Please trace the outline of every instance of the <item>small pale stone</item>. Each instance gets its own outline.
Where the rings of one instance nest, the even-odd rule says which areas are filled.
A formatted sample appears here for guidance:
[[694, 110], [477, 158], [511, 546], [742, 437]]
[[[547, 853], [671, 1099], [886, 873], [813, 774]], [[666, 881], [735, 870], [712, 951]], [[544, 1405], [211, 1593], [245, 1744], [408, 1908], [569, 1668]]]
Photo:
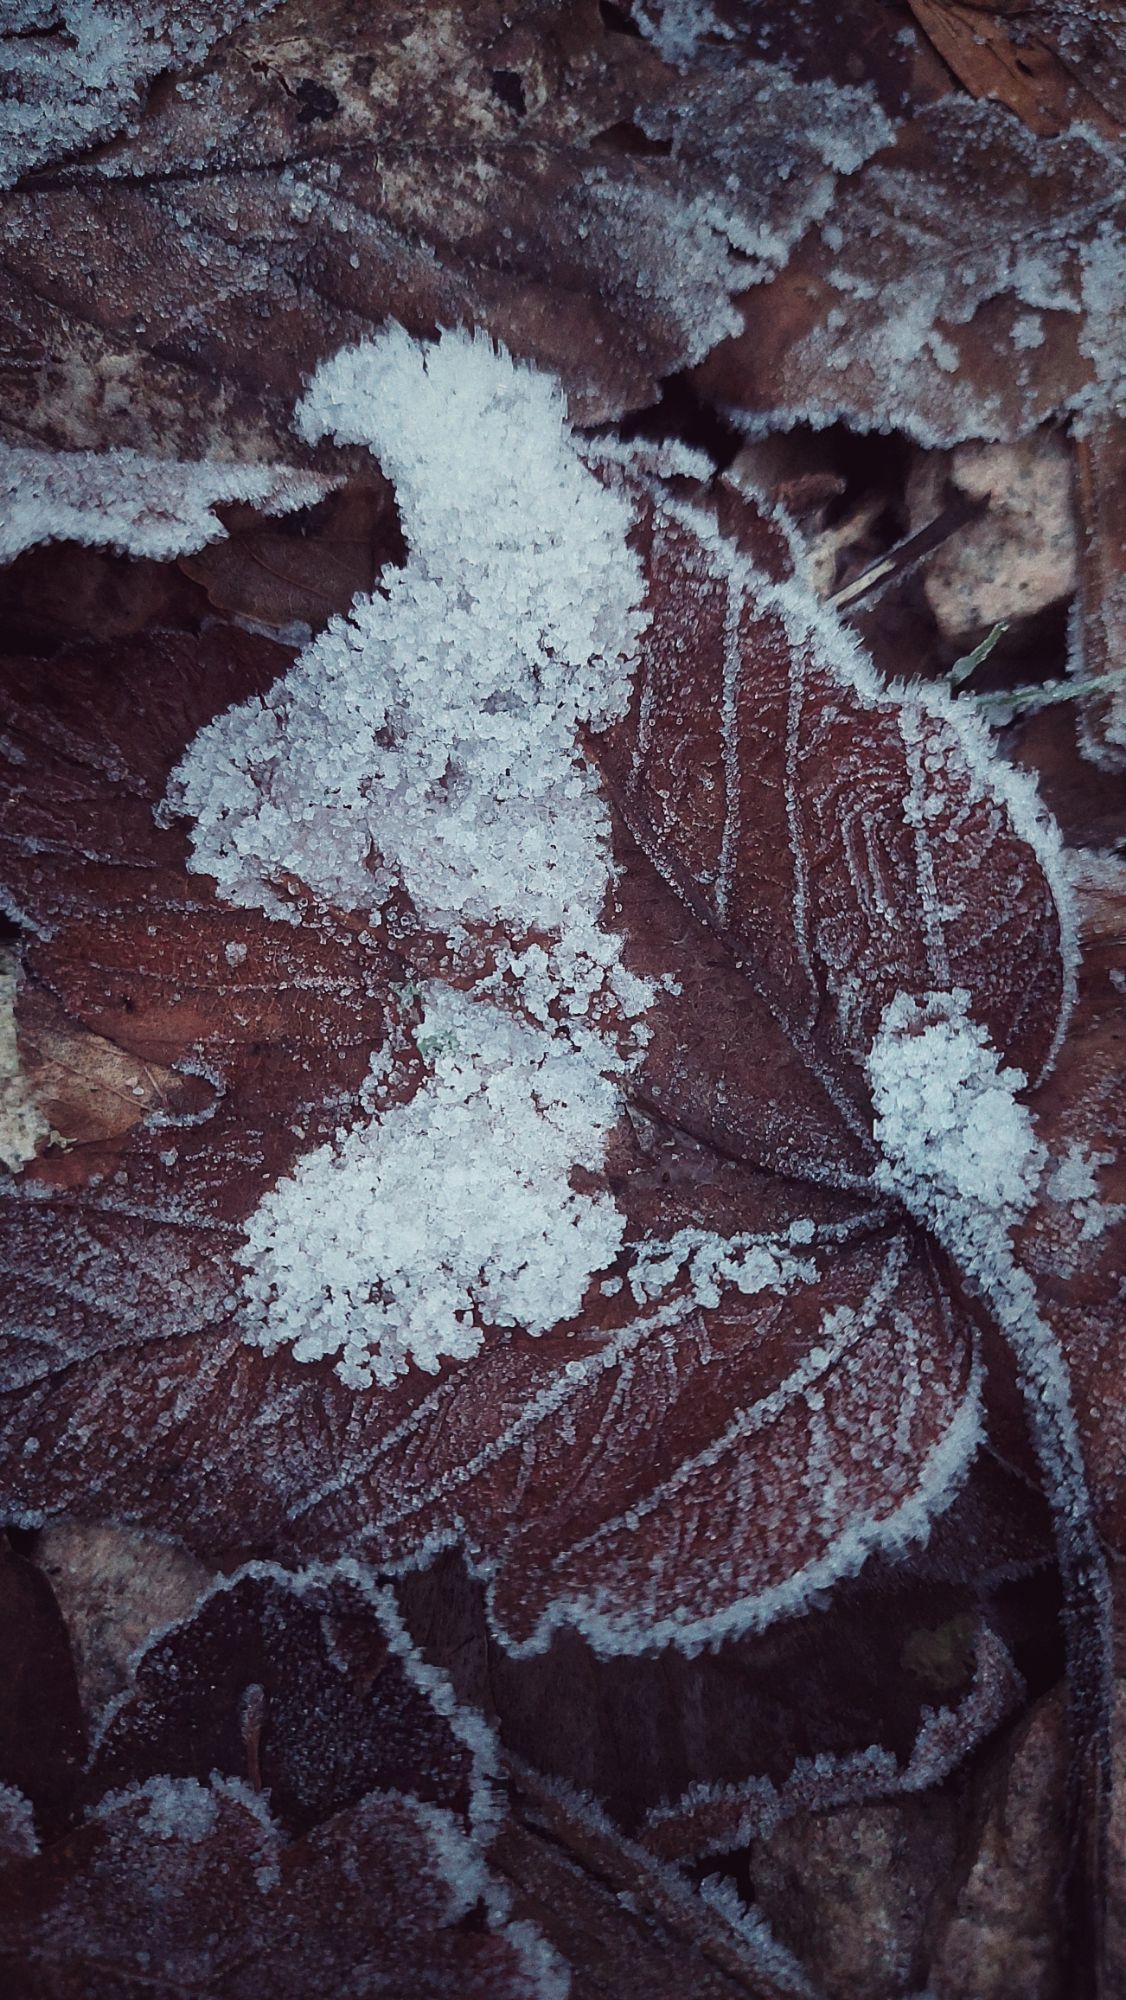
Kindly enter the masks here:
[[959, 644], [980, 636], [997, 623], [1025, 619], [1072, 596], [1077, 584], [1077, 533], [1072, 494], [1071, 454], [1067, 439], [1057, 431], [1041, 431], [1014, 444], [965, 444], [949, 452], [920, 454], [909, 478], [907, 492], [913, 533], [942, 513], [944, 484], [949, 480], [962, 494], [989, 499], [988, 511], [955, 533], [924, 566], [924, 590], [944, 639]]

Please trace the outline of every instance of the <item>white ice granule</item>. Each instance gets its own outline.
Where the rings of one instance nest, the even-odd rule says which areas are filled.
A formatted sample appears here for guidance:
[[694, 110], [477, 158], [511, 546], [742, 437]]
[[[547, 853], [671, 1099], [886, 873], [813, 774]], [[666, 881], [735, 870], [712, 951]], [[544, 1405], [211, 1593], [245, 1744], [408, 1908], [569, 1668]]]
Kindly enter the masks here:
[[726, 1238], [707, 1230], [688, 1227], [671, 1238], [641, 1245], [629, 1275], [630, 1290], [639, 1302], [662, 1296], [684, 1271], [694, 1302], [701, 1307], [717, 1307], [724, 1290], [731, 1287], [748, 1297], [765, 1291], [782, 1293], [798, 1282], [814, 1283], [818, 1275], [817, 1266], [809, 1260], [798, 1259], [777, 1242], [745, 1234]]
[[195, 1845], [209, 1838], [216, 1826], [218, 1817], [218, 1802], [214, 1792], [193, 1778], [176, 1779], [170, 1776], [159, 1776], [147, 1780], [139, 1795], [146, 1799], [146, 1811], [139, 1828], [156, 1839], [166, 1840], [175, 1839]]
[[410, 560], [315, 641], [265, 699], [236, 707], [199, 734], [171, 781], [170, 803], [194, 817], [194, 866], [213, 875], [226, 899], [288, 914], [271, 885], [289, 872], [335, 901], [377, 910], [393, 887], [405, 887], [427, 922], [444, 927], [468, 918], [562, 932], [574, 918], [593, 923], [608, 884], [607, 813], [594, 776], [577, 753], [576, 729], [603, 726], [625, 708], [641, 618], [641, 566], [626, 546], [629, 506], [603, 488], [581, 462], [567, 432], [563, 397], [553, 379], [513, 361], [485, 338], [450, 332], [429, 348], [394, 328], [379, 339], [344, 352], [318, 370], [298, 418], [305, 434], [368, 444], [395, 485]]
[[1080, 1141], [1072, 1141], [1055, 1165], [1046, 1183], [1046, 1191], [1051, 1201], [1069, 1209], [1072, 1219], [1080, 1224], [1079, 1241], [1084, 1242], [1096, 1239], [1126, 1215], [1126, 1205], [1102, 1201], [1099, 1190], [1098, 1173], [1101, 1168], [1116, 1164], [1117, 1154], [1113, 1151], [1095, 1149]]
[[617, 1111], [617, 1091], [564, 1040], [523, 1024], [495, 1007], [435, 983], [428, 987], [419, 1044], [433, 1062], [433, 1074], [412, 1100], [353, 1128], [340, 1143], [311, 1152], [262, 1202], [249, 1223], [244, 1251], [251, 1339], [269, 1350], [289, 1342], [298, 1361], [338, 1356], [338, 1372], [354, 1386], [390, 1382], [411, 1363], [431, 1372], [447, 1357], [468, 1358], [480, 1349], [483, 1325], [518, 1326], [535, 1335], [577, 1312], [591, 1275], [615, 1259], [625, 1224], [609, 1195], [577, 1193], [568, 1182], [573, 1166], [598, 1167]]
[[918, 999], [901, 993], [885, 1011], [868, 1063], [876, 1115], [875, 1136], [884, 1156], [877, 1176], [881, 1183], [945, 1236], [952, 1231], [980, 1246], [975, 1256], [987, 1256], [993, 1238], [1019, 1220], [1031, 1205], [1047, 1157], [1034, 1132], [1030, 1112], [1015, 1094], [1027, 1084], [1021, 1071], [1002, 1067], [985, 1029], [970, 1017], [968, 993], [959, 989]]
[[[598, 729], [625, 710], [643, 617], [641, 565], [628, 547], [629, 503], [603, 487], [577, 454], [557, 383], [479, 337], [451, 332], [429, 346], [394, 328], [318, 369], [297, 420], [305, 435], [368, 445], [394, 484], [410, 559], [309, 646], [267, 696], [227, 711], [196, 737], [170, 783], [168, 805], [193, 816], [194, 867], [214, 875], [224, 898], [297, 920], [274, 886], [291, 873], [336, 903], [377, 913], [391, 891], [406, 891], [425, 922], [455, 939], [475, 920], [544, 941], [494, 951], [495, 969], [470, 998], [431, 984], [417, 1046], [434, 1071], [410, 1103], [385, 1110], [303, 1159], [250, 1218], [242, 1251], [248, 1339], [271, 1350], [287, 1342], [299, 1361], [333, 1356], [344, 1379], [358, 1387], [477, 1352], [486, 1326], [520, 1326], [534, 1335], [576, 1313], [589, 1280], [617, 1255], [625, 1225], [609, 1196], [574, 1191], [572, 1168], [598, 1169], [617, 1113], [622, 1031], [631, 1024], [639, 1047], [652, 989], [621, 966], [622, 941], [599, 926], [610, 877], [608, 807], [576, 741], [580, 725]], [[516, 995], [528, 1022], [500, 1009]]]

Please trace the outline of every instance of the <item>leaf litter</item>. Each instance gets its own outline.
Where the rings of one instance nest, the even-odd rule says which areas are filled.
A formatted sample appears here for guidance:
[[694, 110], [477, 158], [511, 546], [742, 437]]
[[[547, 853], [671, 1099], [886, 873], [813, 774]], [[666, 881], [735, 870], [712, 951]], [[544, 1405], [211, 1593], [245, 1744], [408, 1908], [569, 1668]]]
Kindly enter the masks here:
[[[126, 64], [93, 123], [82, 91], [24, 128], [45, 162], [4, 200], [8, 315], [47, 371], [18, 384], [6, 450], [17, 493], [12, 551], [50, 536], [99, 540], [200, 576], [162, 632], [8, 668], [7, 906], [21, 929], [20, 1037], [47, 1031], [104, 1080], [62, 1112], [30, 1070], [37, 1155], [5, 1192], [11, 1519], [29, 1525], [67, 1508], [169, 1532], [233, 1560], [353, 1564], [345, 1595], [397, 1577], [405, 1606], [455, 1563], [506, 1746], [555, 1661], [584, 1658], [595, 1712], [618, 1675], [697, 1674], [722, 1716], [722, 1677], [768, 1679], [774, 1634], [846, 1626], [850, 1594], [934, 1571], [984, 1581], [1015, 1504], [985, 1499], [999, 1448], [1033, 1471], [1005, 1404], [1015, 1366], [1058, 1538], [1076, 1722], [1072, 1822], [1090, 1744], [1108, 1785], [1105, 1580], [1091, 1512], [1117, 1535], [1115, 1332], [1122, 1107], [1114, 1092], [1115, 875], [1078, 864], [967, 704], [1018, 713], [1022, 687], [951, 699], [927, 684], [880, 681], [836, 617], [816, 605], [793, 524], [760, 497], [714, 484], [710, 450], [574, 434], [653, 398], [657, 378], [693, 366], [681, 408], [704, 396], [756, 440], [900, 429], [928, 448], [1068, 420], [1078, 439], [1084, 592], [1074, 617], [1068, 693], [1082, 698], [1088, 752], [1113, 766], [1114, 119], [1027, 138], [1009, 112], [958, 100], [906, 35], [864, 84], [830, 82], [837, 43], [767, 19], [747, 62], [746, 24], [728, 9], [608, 9], [563, 33], [550, 10], [434, 16], [388, 53], [373, 85], [380, 30], [290, 5], [200, 29], [199, 68], [146, 94], [147, 60]], [[213, 1667], [157, 1675], [151, 1766], [139, 1735], [119, 1741], [122, 1791], [29, 1867], [31, 1931], [62, 1945], [60, 1979], [105, 1914], [81, 1899], [113, 1870], [143, 1935], [148, 1856], [184, 1868], [186, 1928], [228, 1936], [206, 1883], [258, 1840], [256, 1893], [322, 1985], [328, 1944], [303, 1885], [329, 1864], [472, 1873], [477, 1899], [406, 1917], [423, 1959], [472, 1989], [483, 1896], [493, 1990], [563, 1990], [551, 1945], [511, 1922], [445, 1803], [381, 1806], [381, 1848], [362, 1804], [281, 1841], [259, 1798], [271, 1749], [269, 1675], [295, 1714], [317, 1712], [288, 1657], [216, 1697], [231, 1776], [180, 1768], [171, 1729], [178, 1700], [190, 1735]], [[813, 1735], [710, 1763], [680, 1757], [678, 1718], [644, 1797], [584, 1756], [560, 1717], [562, 1774], [676, 1855], [748, 1848], [803, 1802], [833, 1803], [927, 1787], [1024, 1696], [991, 1626], [959, 1697], [917, 1710], [886, 1750], [879, 1674], [819, 1711]], [[638, 1960], [669, 1897], [705, 1957], [742, 1991], [802, 1990], [802, 1973], [731, 1885], [703, 1896], [627, 1857], [592, 1805], [562, 1815], [578, 1881], [593, 1841], [641, 1872]], [[395, 495], [320, 594], [309, 502], [345, 483]], [[171, 256], [106, 266], [92, 313], [77, 263], [116, 237], [142, 247], [162, 227]], [[260, 1570], [280, 1630], [331, 1572]], [[452, 136], [446, 226], [435, 234], [433, 140]], [[859, 623], [871, 630], [918, 585], [910, 572]], [[297, 509], [295, 530], [258, 525], [246, 502]], [[141, 1092], [139, 1117], [111, 1112], [105, 1078]], [[132, 1915], [100, 1938], [111, 1959], [133, 1951]], [[596, 1956], [619, 1949], [584, 1889]]]

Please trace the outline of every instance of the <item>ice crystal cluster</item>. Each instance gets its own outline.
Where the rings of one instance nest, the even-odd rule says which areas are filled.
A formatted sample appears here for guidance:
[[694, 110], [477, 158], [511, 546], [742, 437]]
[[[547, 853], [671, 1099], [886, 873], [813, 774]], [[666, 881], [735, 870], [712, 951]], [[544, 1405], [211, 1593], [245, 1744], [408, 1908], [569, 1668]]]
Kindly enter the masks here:
[[1016, 1356], [1025, 1385], [1034, 1435], [1055, 1499], [1058, 1519], [1069, 1523], [1060, 1551], [1065, 1577], [1086, 1573], [1085, 1588], [1093, 1582], [1104, 1627], [1107, 1607], [1067, 1369], [1052, 1330], [1042, 1314], [1032, 1280], [1014, 1253], [1013, 1231], [1034, 1206], [1049, 1160], [1019, 1094], [1027, 1081], [1019, 1070], [1002, 1066], [984, 1028], [971, 1017], [966, 991], [929, 994], [921, 1001], [901, 993], [886, 1010], [869, 1057], [869, 1074], [876, 1112], [875, 1135], [884, 1152], [877, 1179], [935, 1232], [989, 1305]]
[[[602, 726], [624, 708], [640, 620], [641, 572], [625, 546], [629, 510], [585, 469], [568, 439], [562, 395], [553, 380], [496, 352], [488, 340], [451, 334], [426, 349], [397, 328], [379, 340], [344, 352], [319, 370], [298, 416], [303, 432], [369, 446], [394, 484], [411, 559], [313, 643], [270, 696], [229, 711], [198, 738], [173, 781], [174, 802], [196, 819], [195, 855], [229, 901], [269, 907], [269, 879], [290, 872], [335, 901], [376, 910], [394, 885], [405, 886], [425, 920], [443, 928], [471, 918], [557, 932], [596, 915], [606, 888], [605, 807], [574, 745], [577, 725]], [[275, 894], [274, 913], [290, 913]]]
[[51, 540], [71, 540], [162, 562], [189, 553], [225, 536], [226, 529], [214, 510], [219, 504], [237, 501], [253, 502], [270, 512], [283, 513], [315, 504], [331, 481], [281, 465], [243, 464], [206, 459], [184, 462], [154, 458], [133, 450], [51, 452], [0, 443], [0, 563], [6, 563], [26, 549]]
[[588, 1276], [612, 1261], [622, 1242], [624, 1222], [609, 1196], [572, 1191], [568, 1178], [574, 1165], [598, 1168], [617, 1109], [617, 1093], [569, 1043], [433, 982], [428, 993], [421, 1040], [434, 1054], [433, 1076], [411, 1100], [302, 1159], [252, 1216], [244, 1252], [247, 1297], [261, 1308], [258, 1339], [269, 1348], [296, 1333], [293, 1352], [301, 1361], [339, 1354], [338, 1372], [354, 1386], [389, 1382], [410, 1362], [432, 1372], [443, 1358], [475, 1355], [483, 1339], [474, 1308], [495, 1325], [518, 1325], [534, 1335], [578, 1312]]
[[996, 1239], [996, 1232], [1015, 1223], [1031, 1206], [1045, 1162], [1044, 1150], [1035, 1137], [1029, 1112], [1016, 1095], [1028, 1081], [1020, 1071], [1002, 1067], [983, 1027], [971, 1018], [966, 991], [929, 994], [922, 1003], [902, 993], [886, 1010], [868, 1062], [876, 1113], [875, 1135], [883, 1153], [879, 1178], [943, 1236], [956, 1231], [980, 1246], [977, 1262]]
[[492, 980], [520, 993], [524, 1022], [499, 1006], [487, 982], [468, 999], [433, 981], [424, 991], [419, 1050], [434, 1057], [432, 1075], [408, 1105], [391, 1105], [302, 1161], [251, 1217], [243, 1254], [249, 1339], [307, 1360], [332, 1355], [349, 1383], [387, 1382], [412, 1363], [425, 1369], [476, 1352], [484, 1323], [541, 1332], [576, 1312], [589, 1279], [616, 1256], [625, 1226], [609, 1198], [573, 1191], [570, 1170], [600, 1166], [618, 1100], [609, 1079], [623, 1059], [600, 1025], [608, 1011], [621, 1027], [644, 1011], [649, 989], [620, 966], [621, 943], [597, 922], [610, 880], [607, 807], [575, 741], [579, 725], [597, 729], [624, 711], [643, 614], [641, 568], [626, 544], [629, 508], [586, 469], [572, 442], [558, 385], [478, 337], [449, 333], [427, 347], [396, 328], [321, 367], [298, 414], [304, 434], [367, 444], [394, 483], [410, 559], [313, 642], [267, 696], [232, 709], [199, 734], [170, 782], [169, 805], [193, 816], [194, 865], [214, 876], [225, 899], [294, 919], [276, 884], [291, 873], [334, 902], [378, 914], [390, 891], [406, 891], [425, 922], [455, 942], [476, 921], [545, 941], [500, 950]]

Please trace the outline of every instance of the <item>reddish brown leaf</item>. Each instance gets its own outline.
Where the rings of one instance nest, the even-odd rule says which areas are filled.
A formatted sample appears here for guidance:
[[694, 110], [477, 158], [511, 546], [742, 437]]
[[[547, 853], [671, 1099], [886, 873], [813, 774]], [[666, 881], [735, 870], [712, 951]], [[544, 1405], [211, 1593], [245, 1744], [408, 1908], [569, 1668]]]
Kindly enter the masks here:
[[221, 2000], [254, 2000], [267, 1973], [271, 1990], [295, 2000], [371, 1990], [483, 2000], [554, 2000], [563, 1970], [530, 1923], [509, 1932], [499, 1886], [486, 1867], [485, 1845], [500, 1813], [491, 1793], [494, 1748], [479, 1718], [459, 1710], [441, 1676], [423, 1666], [405, 1639], [389, 1596], [352, 1568], [293, 1576], [258, 1565], [205, 1593], [194, 1613], [149, 1645], [137, 1663], [134, 1689], [110, 1709], [87, 1783], [90, 1805], [84, 1825], [34, 1858], [9, 1860], [0, 1895], [0, 1955], [7, 1991], [23, 1996], [125, 1995], [141, 1980], [153, 1994], [172, 1996], [194, 1985]]
[[203, 586], [212, 604], [220, 611], [287, 636], [295, 623], [320, 631], [332, 615], [346, 612], [356, 596], [370, 592], [384, 563], [402, 560], [402, 541], [389, 486], [361, 485], [357, 480], [307, 514], [276, 522], [264, 521], [250, 509], [233, 510], [227, 521], [228, 536], [194, 555], [181, 558], [180, 569]]
[[[1121, 196], [1121, 168], [1110, 146], [1079, 129], [1039, 142], [1001, 108], [951, 99], [922, 111], [899, 131], [893, 144], [842, 185], [829, 217], [808, 233], [778, 277], [744, 296], [744, 332], [718, 347], [696, 376], [701, 387], [716, 400], [784, 427], [803, 420], [821, 426], [841, 419], [863, 430], [904, 429], [924, 444], [953, 444], [966, 437], [1019, 437], [1053, 415], [1081, 404], [1094, 376], [1083, 310], [1084, 283], [1101, 285], [1096, 266], [1113, 239]], [[1113, 400], [1113, 378], [1109, 374], [1099, 400]]]
[[205, 1592], [192, 1614], [150, 1641], [134, 1664], [131, 1690], [112, 1707], [96, 1740], [86, 1793], [92, 1800], [134, 1781], [167, 1776], [205, 1780], [212, 1772], [247, 1783], [269, 1796], [271, 1815], [288, 1836], [302, 1835], [373, 1791], [406, 1793], [468, 1815], [481, 1779], [472, 1750], [434, 1707], [416, 1673], [388, 1645], [388, 1610], [363, 1573], [346, 1568], [290, 1573], [257, 1563]]
[[1020, 7], [1016, 18], [979, 0], [909, 0], [912, 12], [935, 47], [971, 95], [1006, 104], [1033, 132], [1050, 137], [1081, 121], [1112, 140], [1120, 136], [1123, 105], [1120, 95], [1118, 117], [1110, 110], [1124, 54], [1123, 25], [1108, 14], [1094, 20], [1074, 0]]
[[41, 1833], [54, 1834], [69, 1822], [85, 1749], [85, 1731], [66, 1628], [44, 1573], [9, 1548], [5, 1540], [0, 1553], [0, 1786], [22, 1792], [34, 1807]]
[[[885, 1006], [897, 992], [965, 985], [997, 1045], [1035, 1074], [1056, 1036], [1064, 981], [1053, 895], [981, 752], [920, 702], [884, 695], [836, 641], [803, 628], [780, 533], [751, 511], [742, 523], [757, 562], [718, 540], [704, 518], [649, 493], [647, 536], [653, 618], [632, 712], [598, 753], [627, 828], [618, 910], [635, 971], [673, 976], [654, 1009], [632, 1137], [625, 1126], [608, 1169], [634, 1254], [682, 1229], [753, 1230], [800, 1270], [748, 1297], [721, 1285], [716, 1304], [695, 1304], [683, 1275], [660, 1305], [590, 1295], [582, 1321], [538, 1338], [493, 1329], [472, 1364], [366, 1396], [344, 1389], [327, 1368], [264, 1357], [242, 1344], [233, 1254], [237, 1225], [269, 1182], [335, 1123], [380, 1040], [379, 1004], [395, 964], [363, 931], [322, 918], [295, 927], [220, 909], [196, 878], [173, 877], [178, 835], [153, 828], [144, 804], [161, 796], [183, 715], [161, 716], [163, 750], [122, 746], [155, 871], [131, 869], [118, 915], [115, 868], [85, 859], [39, 874], [25, 833], [12, 843], [21, 903], [33, 896], [55, 933], [29, 957], [39, 975], [96, 1031], [149, 1058], [214, 1066], [223, 1093], [208, 1126], [136, 1132], [123, 1159], [123, 1193], [91, 1178], [96, 1162], [69, 1156], [68, 1182], [81, 1193], [16, 1201], [9, 1230], [20, 1291], [24, 1390], [12, 1419], [42, 1441], [20, 1485], [21, 1506], [56, 1506], [77, 1489], [123, 1516], [176, 1528], [202, 1544], [316, 1551], [361, 1544], [380, 1562], [405, 1562], [456, 1538], [486, 1574], [498, 1628], [512, 1646], [541, 1648], [560, 1619], [580, 1623], [601, 1650], [753, 1629], [855, 1571], [875, 1546], [903, 1547], [951, 1497], [977, 1440], [972, 1340], [939, 1259], [873, 1186], [870, 1108], [862, 1062]], [[78, 744], [93, 741], [93, 681], [74, 693], [66, 756], [20, 810], [34, 831], [73, 793]], [[81, 794], [98, 815], [91, 763], [105, 767], [107, 738], [88, 748]], [[61, 1228], [75, 1246], [77, 1280], [58, 1282]], [[91, 1411], [101, 1436], [127, 1449], [91, 1449]]]
[[654, 399], [657, 378], [698, 359], [735, 321], [730, 297], [772, 265], [824, 200], [838, 157], [848, 165], [880, 143], [888, 128], [874, 101], [792, 81], [784, 70], [668, 66], [640, 39], [611, 32], [592, 0], [561, 15], [552, 0], [440, 8], [415, 0], [393, 14], [290, 0], [217, 45], [187, 86], [152, 93], [134, 133], [85, 162], [43, 170], [2, 202], [0, 304], [14, 345], [35, 364], [14, 377], [7, 415], [22, 442], [100, 449], [114, 443], [192, 456], [214, 435], [240, 458], [291, 448], [290, 411], [306, 376], [324, 355], [392, 316], [417, 331], [472, 321], [557, 370], [582, 416], [593, 421]]

